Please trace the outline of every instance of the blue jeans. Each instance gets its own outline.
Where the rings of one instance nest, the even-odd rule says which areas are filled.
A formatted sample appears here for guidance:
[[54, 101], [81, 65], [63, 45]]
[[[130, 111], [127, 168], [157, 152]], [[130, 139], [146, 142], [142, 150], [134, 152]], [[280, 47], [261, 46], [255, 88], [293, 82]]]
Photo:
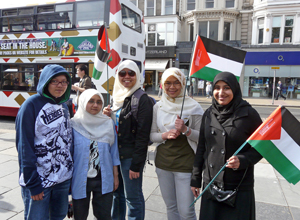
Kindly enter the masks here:
[[112, 210], [112, 220], [125, 220], [126, 212], [126, 202], [128, 207], [128, 220], [143, 220], [145, 216], [145, 202], [142, 189], [143, 166], [140, 171], [140, 176], [138, 179], [134, 179], [130, 180], [129, 177], [129, 171], [131, 164], [132, 158], [120, 160], [121, 161], [119, 173], [119, 179], [120, 181], [118, 189], [114, 193], [113, 205]]
[[68, 208], [68, 195], [70, 187], [70, 179], [64, 182], [44, 189], [44, 195], [43, 200], [36, 201], [31, 199], [31, 194], [29, 189], [25, 187], [21, 187], [21, 191], [24, 204], [25, 207], [24, 212], [24, 220], [49, 220], [47, 219], [55, 220], [61, 220], [65, 218], [67, 214]]

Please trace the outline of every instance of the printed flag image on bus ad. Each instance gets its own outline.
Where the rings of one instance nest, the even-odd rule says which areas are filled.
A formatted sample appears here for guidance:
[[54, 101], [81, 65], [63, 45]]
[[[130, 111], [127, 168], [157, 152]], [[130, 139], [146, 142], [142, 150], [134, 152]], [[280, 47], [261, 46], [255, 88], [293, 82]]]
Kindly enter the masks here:
[[35, 57], [48, 56], [89, 56], [94, 55], [96, 47], [95, 43], [97, 40], [97, 36], [87, 36], [83, 37], [78, 37], [46, 38], [48, 39], [40, 38], [29, 39], [9, 40], [0, 40], [0, 56], [10, 57], [19, 56], [31, 56]]

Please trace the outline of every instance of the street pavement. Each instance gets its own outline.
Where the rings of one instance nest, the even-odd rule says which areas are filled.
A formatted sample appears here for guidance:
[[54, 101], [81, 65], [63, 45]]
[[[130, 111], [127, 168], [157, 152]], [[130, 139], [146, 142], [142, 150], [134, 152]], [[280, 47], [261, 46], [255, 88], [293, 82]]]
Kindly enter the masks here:
[[[300, 182], [296, 185], [289, 184], [266, 160], [262, 159], [255, 167], [255, 187], [256, 209], [256, 220], [300, 220]], [[2, 127], [0, 130], [0, 220], [19, 220], [24, 219], [23, 214], [24, 207], [18, 182], [18, 162], [17, 153], [15, 145], [15, 131]], [[143, 179], [143, 188], [146, 205], [146, 220], [167, 220], [166, 209], [160, 191], [157, 177], [155, 171], [155, 167], [146, 163]], [[272, 105], [272, 99], [245, 98], [251, 105]], [[300, 107], [300, 100], [281, 100], [274, 101], [274, 106], [279, 105]], [[204, 97], [195, 96], [194, 99], [201, 103], [211, 103], [211, 99]], [[153, 164], [155, 147], [152, 145], [148, 149], [150, 162]], [[197, 201], [196, 206], [197, 217], [199, 214], [200, 201]], [[90, 210], [89, 220], [93, 219], [91, 208]], [[157, 100], [160, 99], [154, 95], [153, 97]]]

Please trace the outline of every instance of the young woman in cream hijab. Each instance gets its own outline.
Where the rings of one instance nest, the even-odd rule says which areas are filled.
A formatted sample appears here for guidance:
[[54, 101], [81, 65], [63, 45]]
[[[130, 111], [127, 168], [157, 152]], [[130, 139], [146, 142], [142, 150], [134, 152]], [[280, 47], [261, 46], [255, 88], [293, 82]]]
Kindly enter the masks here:
[[113, 191], [117, 189], [118, 185], [118, 173], [117, 166], [120, 164], [117, 141], [117, 137], [112, 119], [102, 114], [102, 108], [104, 101], [102, 96], [96, 89], [87, 89], [79, 96], [79, 108], [75, 115], [71, 121], [73, 130], [74, 146], [74, 153], [73, 157], [74, 163], [74, 168], [72, 182], [72, 191], [74, 214], [75, 219], [87, 219], [90, 201], [90, 194], [93, 193], [93, 197], [92, 201], [94, 214], [97, 219], [111, 219], [111, 211], [113, 196]]
[[181, 111], [186, 81], [185, 75], [178, 68], [169, 68], [162, 74], [162, 82], [163, 92], [161, 100], [153, 107], [153, 118], [150, 137], [151, 141], [159, 144], [156, 150], [155, 164], [162, 196], [167, 207], [167, 215], [169, 220], [196, 220], [196, 216], [194, 206], [190, 208], [190, 204], [194, 201], [194, 196], [190, 189], [190, 182], [195, 153], [199, 136], [199, 132], [201, 120], [203, 114], [203, 110], [199, 103], [186, 95], [181, 120], [179, 117]]
[[152, 119], [153, 105], [146, 93], [140, 96], [137, 114], [138, 121], [132, 116], [131, 105], [132, 96], [136, 91], [140, 89], [140, 71], [136, 63], [130, 60], [125, 60], [119, 65], [115, 80], [113, 92], [113, 104], [112, 108], [108, 107], [104, 109], [104, 114], [110, 116], [114, 119], [117, 126], [119, 151], [121, 164], [120, 165], [120, 176], [119, 174], [120, 184], [118, 190], [114, 193], [114, 197], [112, 215], [112, 219], [125, 220], [126, 208], [126, 203], [128, 208], [128, 219], [133, 219], [140, 220], [144, 219], [145, 213], [145, 203], [142, 188], [142, 173], [147, 154]]

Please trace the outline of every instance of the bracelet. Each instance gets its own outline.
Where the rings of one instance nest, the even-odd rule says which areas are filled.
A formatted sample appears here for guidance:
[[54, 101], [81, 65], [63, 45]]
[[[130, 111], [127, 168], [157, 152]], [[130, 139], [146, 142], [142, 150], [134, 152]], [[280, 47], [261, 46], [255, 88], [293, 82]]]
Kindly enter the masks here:
[[187, 125], [187, 129], [186, 132], [182, 133], [182, 135], [187, 135], [189, 133], [190, 129]]

